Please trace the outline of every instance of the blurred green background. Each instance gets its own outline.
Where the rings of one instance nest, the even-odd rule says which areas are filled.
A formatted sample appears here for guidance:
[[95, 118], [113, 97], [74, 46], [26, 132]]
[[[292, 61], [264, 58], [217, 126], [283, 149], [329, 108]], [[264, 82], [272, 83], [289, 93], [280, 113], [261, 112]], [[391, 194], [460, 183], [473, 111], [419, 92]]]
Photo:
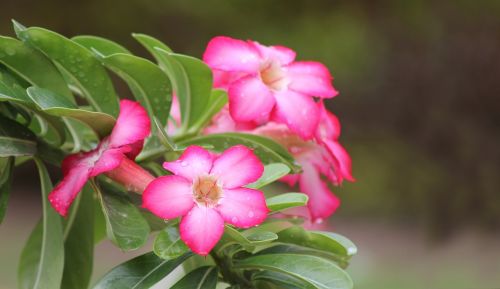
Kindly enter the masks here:
[[[264, 44], [280, 44], [296, 49], [299, 59], [321, 61], [328, 65], [335, 77], [334, 85], [342, 94], [328, 103], [329, 108], [340, 117], [343, 127], [341, 140], [353, 157], [356, 182], [335, 190], [344, 202], [330, 223], [335, 230], [351, 238], [359, 247], [359, 255], [354, 258], [350, 271], [358, 288], [500, 288], [500, 80], [500, 0], [470, 0], [357, 0], [345, 1], [323, 0], [219, 0], [211, 1], [127, 0], [1, 0], [0, 5], [0, 35], [13, 35], [10, 18], [29, 26], [42, 26], [69, 36], [91, 34], [107, 37], [123, 44], [140, 55], [147, 55], [130, 36], [130, 32], [142, 32], [159, 38], [179, 52], [200, 57], [209, 39], [217, 35], [256, 40]], [[28, 165], [17, 170], [11, 204], [5, 222], [0, 227], [0, 288], [15, 288], [15, 273], [20, 250], [39, 214], [37, 180], [32, 167]], [[96, 274], [100, 274], [128, 256], [104, 243], [98, 248]]]

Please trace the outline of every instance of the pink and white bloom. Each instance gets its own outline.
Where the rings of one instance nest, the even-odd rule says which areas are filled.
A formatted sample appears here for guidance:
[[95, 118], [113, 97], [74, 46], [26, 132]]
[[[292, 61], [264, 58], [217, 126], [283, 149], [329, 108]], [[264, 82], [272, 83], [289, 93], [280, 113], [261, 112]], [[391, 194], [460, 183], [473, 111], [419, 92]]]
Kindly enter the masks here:
[[196, 253], [202, 255], [207, 255], [220, 239], [224, 230], [224, 222], [237, 227], [246, 228], [260, 224], [265, 220], [268, 211], [263, 193], [258, 190], [242, 187], [259, 179], [263, 172], [263, 165], [251, 150], [244, 146], [238, 145], [230, 148], [218, 156], [198, 146], [189, 146], [177, 161], [165, 162], [163, 167], [174, 174], [157, 178], [148, 185], [143, 195], [143, 206], [159, 217], [165, 219], [170, 219], [181, 217], [180, 228], [181, 239]]
[[213, 70], [215, 87], [228, 89], [229, 101], [229, 108], [232, 118], [237, 122], [255, 122], [259, 124], [264, 123], [271, 119], [284, 124], [304, 139], [312, 139], [319, 121], [319, 113], [313, 97], [330, 98], [338, 94], [331, 84], [332, 77], [328, 69], [322, 63], [310, 61], [294, 61], [296, 54], [293, 50], [282, 46], [265, 46], [253, 41], [244, 41], [221, 36], [211, 39], [202, 58]]
[[62, 164], [63, 178], [59, 184], [55, 187], [48, 197], [51, 204], [58, 213], [64, 216], [66, 215], [71, 204], [77, 195], [89, 179], [103, 173], [107, 173], [112, 178], [127, 185], [128, 187], [137, 191], [142, 191], [145, 187], [153, 178], [150, 174], [139, 166], [133, 161], [142, 149], [144, 140], [150, 133], [150, 121], [146, 110], [136, 102], [128, 100], [120, 100], [120, 113], [113, 129], [110, 135], [102, 140], [96, 148], [88, 152], [73, 154], [68, 156], [64, 159]]
[[[269, 137], [286, 147], [302, 167], [303, 172], [299, 174], [289, 175], [281, 179], [292, 187], [298, 183], [301, 192], [309, 195], [309, 200], [307, 206], [309, 215], [313, 221], [319, 222], [333, 214], [340, 204], [340, 200], [329, 188], [325, 179], [337, 186], [342, 184], [343, 180], [354, 181], [351, 171], [351, 158], [338, 141], [340, 133], [340, 123], [336, 117], [325, 109], [324, 105], [321, 102], [317, 104], [321, 119], [315, 135], [315, 140], [309, 141], [304, 141], [282, 124], [270, 123], [255, 130], [254, 133]], [[301, 210], [292, 210], [293, 214], [305, 215]]]

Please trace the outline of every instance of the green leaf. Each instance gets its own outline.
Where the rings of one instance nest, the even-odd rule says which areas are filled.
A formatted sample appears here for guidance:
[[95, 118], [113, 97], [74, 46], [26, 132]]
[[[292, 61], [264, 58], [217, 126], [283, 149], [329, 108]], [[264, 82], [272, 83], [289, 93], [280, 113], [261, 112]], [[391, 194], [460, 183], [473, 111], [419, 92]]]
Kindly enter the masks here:
[[155, 58], [158, 62], [160, 62], [158, 58], [157, 57], [157, 52], [155, 48], [159, 48], [168, 52], [173, 52], [168, 46], [159, 40], [151, 36], [144, 34], [137, 33], [133, 33], [132, 36], [148, 50]]
[[300, 167], [296, 164], [294, 159], [285, 148], [272, 140], [271, 139], [255, 135], [242, 133], [224, 133], [220, 134], [214, 134], [196, 137], [179, 142], [178, 145], [212, 145], [216, 151], [221, 152], [232, 146], [240, 144], [244, 145], [254, 150], [255, 154], [264, 162], [267, 164], [274, 163], [282, 163], [288, 166], [292, 171], [292, 173], [296, 173], [300, 172]]
[[112, 240], [118, 247], [125, 251], [134, 250], [144, 245], [147, 240], [150, 230], [149, 225], [140, 212], [131, 202], [129, 198], [126, 195], [116, 191], [109, 186], [105, 186], [104, 191], [106, 192], [101, 192], [100, 188], [92, 181], [94, 188], [98, 193], [101, 202], [101, 206], [106, 222], [106, 229], [108, 238]]
[[107, 56], [112, 54], [119, 53], [132, 54], [131, 52], [121, 45], [108, 39], [96, 36], [86, 35], [81, 35], [70, 38], [71, 40], [83, 46], [92, 52], [93, 48], [103, 55]]
[[268, 209], [273, 212], [280, 211], [291, 208], [296, 207], [305, 206], [308, 200], [308, 196], [302, 193], [284, 193], [286, 194], [281, 194], [268, 198], [266, 202]]
[[252, 280], [268, 280], [275, 284], [279, 285], [280, 288], [289, 289], [315, 289], [316, 287], [305, 282], [292, 276], [276, 272], [270, 271], [262, 271], [257, 273], [252, 276]]
[[247, 239], [251, 244], [256, 245], [267, 244], [273, 241], [278, 239], [278, 237], [275, 233], [267, 231], [260, 231], [253, 233], [249, 234], [245, 234], [245, 230], [243, 233]]
[[127, 82], [134, 96], [149, 112], [150, 118], [157, 117], [163, 126], [165, 126], [169, 115], [172, 98], [172, 91], [168, 77], [160, 68], [148, 60], [136, 56], [120, 53], [100, 58], [103, 63], [111, 70]]
[[14, 157], [0, 157], [0, 224], [1, 224], [5, 216], [9, 197], [10, 193], [12, 177], [14, 162]]
[[193, 126], [193, 131], [198, 131], [209, 123], [216, 114], [227, 104], [228, 100], [227, 92], [219, 89], [214, 89], [211, 93], [207, 105], [207, 107], [203, 115], [199, 117], [197, 121]]
[[163, 65], [161, 66], [165, 71], [170, 79], [174, 90], [179, 100], [181, 115], [181, 120], [182, 130], [186, 131], [193, 126], [201, 115], [205, 112], [211, 92], [212, 86], [212, 73], [209, 67], [199, 59], [179, 54], [170, 53], [164, 50], [156, 48], [157, 52], [155, 55]]
[[307, 288], [328, 289], [349, 289], [354, 287], [351, 279], [348, 274], [331, 261], [314, 256], [287, 254], [271, 254], [269, 255], [259, 255], [247, 258], [236, 262], [235, 268], [244, 269], [248, 269], [267, 270], [288, 275], [301, 281], [307, 284]]
[[283, 243], [293, 244], [322, 251], [340, 256], [344, 258], [349, 258], [356, 254], [357, 250], [356, 246], [349, 240], [343, 236], [335, 233], [319, 231], [308, 231], [299, 226], [295, 226], [286, 229], [278, 233], [279, 241]]
[[284, 176], [285, 176], [290, 172], [290, 168], [286, 165], [281, 163], [273, 163], [271, 164], [265, 165], [263, 175], [255, 182], [251, 184], [247, 185], [247, 187], [257, 189], [265, 186], [279, 179]]
[[86, 98], [96, 111], [107, 113], [115, 117], [118, 115], [119, 109], [118, 99], [111, 81], [105, 70], [100, 63], [89, 50], [59, 34], [49, 30], [37, 27], [32, 27], [28, 28], [17, 30], [18, 37], [25, 42], [42, 52], [59, 66], [58, 67], [67, 73], [82, 92]]
[[82, 289], [87, 289], [90, 281], [93, 265], [94, 233], [94, 204], [93, 191], [88, 183], [73, 204], [68, 218], [66, 224], [64, 233], [65, 241], [64, 245], [65, 253], [64, 270], [61, 288]]
[[63, 235], [61, 220], [60, 216], [53, 210], [48, 201], [48, 195], [52, 188], [49, 175], [41, 160], [35, 159], [39, 172], [41, 183], [43, 214], [42, 220], [38, 224], [30, 236], [22, 252], [19, 265], [18, 274], [18, 284], [20, 289], [56, 289], [60, 287], [63, 271], [64, 258]]
[[158, 257], [153, 252], [149, 252], [128, 261], [114, 268], [103, 277], [93, 288], [96, 289], [146, 289], [151, 287], [170, 273], [193, 254], [189, 252], [178, 258], [173, 260], [165, 260]]
[[203, 266], [192, 271], [186, 275], [174, 285], [170, 289], [194, 289], [192, 288], [201, 289], [215, 289], [217, 285], [218, 277], [218, 268], [213, 266]]
[[27, 89], [28, 94], [31, 99], [38, 107], [41, 110], [48, 114], [55, 116], [62, 116], [72, 118], [80, 121], [86, 124], [90, 127], [101, 137], [107, 136], [111, 131], [115, 123], [115, 119], [111, 115], [100, 112], [95, 112], [82, 109], [74, 105], [48, 90], [37, 87], [31, 87]]
[[189, 249], [184, 243], [181, 239], [177, 227], [167, 227], [159, 233], [156, 238], [154, 244], [154, 253], [163, 259], [169, 260], [177, 258], [185, 253], [189, 251]]
[[33, 85], [52, 90], [63, 97], [74, 104], [74, 99], [65, 81], [53, 63], [40, 52], [27, 46], [22, 42], [16, 39], [8, 37], [0, 36], [0, 62], [4, 64], [10, 69], [15, 72], [25, 80]]
[[28, 107], [33, 104], [31, 100], [28, 96], [26, 92], [24, 87], [22, 87], [16, 79], [6, 70], [0, 67], [0, 101], [11, 101], [17, 103], [27, 105]]
[[0, 157], [13, 156], [31, 156], [35, 154], [37, 150], [36, 137], [30, 130], [16, 122], [10, 119], [0, 116]]
[[252, 253], [257, 246], [265, 245], [270, 243], [279, 238], [275, 233], [262, 230], [255, 228], [250, 229], [246, 231], [241, 232], [230, 226], [226, 225], [223, 236], [219, 242], [217, 250], [220, 251], [230, 245], [234, 244], [238, 244], [242, 246], [244, 250]]

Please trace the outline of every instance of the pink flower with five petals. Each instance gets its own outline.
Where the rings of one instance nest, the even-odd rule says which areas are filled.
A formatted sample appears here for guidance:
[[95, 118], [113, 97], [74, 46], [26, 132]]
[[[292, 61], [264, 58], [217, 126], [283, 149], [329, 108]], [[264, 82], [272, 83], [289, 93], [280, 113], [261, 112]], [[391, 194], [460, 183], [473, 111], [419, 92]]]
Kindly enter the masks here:
[[96, 148], [88, 152], [69, 155], [64, 159], [62, 164], [63, 178], [59, 184], [55, 187], [48, 197], [51, 204], [58, 213], [64, 216], [66, 215], [71, 204], [77, 195], [81, 190], [89, 178], [105, 173], [109, 174], [111, 177], [120, 181], [126, 181], [128, 186], [135, 190], [141, 191], [153, 178], [149, 173], [133, 162], [133, 161], [142, 149], [144, 140], [150, 133], [150, 121], [146, 110], [136, 102], [128, 100], [120, 100], [120, 113], [111, 134], [102, 140]]
[[165, 168], [174, 174], [165, 176], [156, 179], [149, 184], [143, 194], [143, 206], [159, 217], [165, 219], [181, 217], [180, 228], [181, 239], [196, 253], [202, 255], [207, 255], [220, 239], [224, 230], [224, 223], [228, 223], [237, 227], [246, 228], [260, 224], [265, 220], [268, 211], [263, 193], [258, 190], [242, 187], [257, 180], [263, 174], [263, 165], [251, 150], [244, 146], [238, 145], [228, 149], [217, 157], [201, 147], [195, 146], [189, 146], [177, 161], [163, 163]]
[[220, 36], [212, 39], [209, 43], [203, 56], [203, 60], [210, 66], [214, 74], [214, 86], [228, 90], [229, 100], [229, 107], [231, 115], [236, 122], [246, 122], [251, 121], [262, 123], [271, 119], [285, 124], [293, 131], [304, 139], [312, 139], [319, 121], [319, 112], [313, 97], [330, 98], [338, 94], [331, 84], [332, 77], [327, 68], [319, 62], [307, 61], [294, 61], [296, 55], [294, 51], [288, 48], [280, 46], [265, 46], [253, 41], [244, 41]]

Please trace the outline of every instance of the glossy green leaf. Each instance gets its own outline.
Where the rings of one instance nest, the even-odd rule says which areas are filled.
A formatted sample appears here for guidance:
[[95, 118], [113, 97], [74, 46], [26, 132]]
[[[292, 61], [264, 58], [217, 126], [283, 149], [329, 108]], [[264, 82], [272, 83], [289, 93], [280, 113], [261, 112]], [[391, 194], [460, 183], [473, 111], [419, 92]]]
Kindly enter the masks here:
[[269, 198], [265, 201], [269, 210], [274, 212], [283, 210], [295, 207], [305, 206], [308, 200], [308, 196], [302, 193], [286, 193], [284, 194], [280, 194]]
[[158, 118], [163, 126], [165, 126], [169, 115], [172, 98], [172, 91], [168, 77], [158, 66], [146, 59], [127, 54], [120, 53], [101, 58], [101, 61], [110, 69], [126, 81], [135, 97], [148, 111], [151, 119], [154, 116]]
[[226, 225], [225, 228], [224, 233], [218, 245], [218, 250], [220, 251], [230, 245], [234, 244], [238, 244], [242, 246], [246, 251], [252, 252], [256, 247], [268, 244], [279, 238], [275, 233], [262, 230], [257, 228], [241, 232], [230, 226]]
[[171, 289], [215, 289], [217, 285], [218, 277], [218, 268], [213, 266], [203, 266], [192, 271], [186, 275], [184, 277], [171, 287]]
[[64, 263], [64, 270], [61, 288], [83, 289], [87, 289], [90, 281], [93, 265], [94, 233], [94, 203], [93, 192], [89, 184], [87, 184], [72, 205], [69, 215], [66, 221], [64, 232], [64, 254], [65, 258]]
[[151, 287], [165, 277], [192, 255], [192, 252], [187, 253], [176, 259], [172, 260], [165, 260], [157, 256], [153, 252], [149, 252], [128, 261], [114, 268], [103, 277], [93, 288], [96, 289], [146, 289]]
[[5, 217], [11, 187], [12, 175], [14, 163], [14, 157], [0, 157], [0, 225]]
[[131, 54], [131, 52], [127, 49], [121, 45], [108, 39], [96, 36], [86, 35], [80, 35], [71, 38], [71, 40], [83, 46], [91, 51], [95, 49], [96, 50], [103, 55], [107, 56], [112, 54], [119, 53]]
[[93, 187], [98, 193], [101, 202], [101, 206], [106, 222], [106, 229], [108, 238], [114, 242], [118, 247], [125, 251], [137, 249], [146, 243], [150, 230], [149, 225], [140, 212], [130, 201], [130, 199], [126, 195], [116, 191], [110, 186], [106, 186], [101, 190], [94, 182]]
[[267, 270], [284, 274], [291, 276], [307, 284], [308, 288], [325, 289], [348, 289], [353, 288], [353, 284], [348, 274], [331, 261], [314, 256], [287, 254], [272, 254], [268, 255], [259, 255], [250, 257], [235, 263], [235, 268], [248, 269]]
[[27, 128], [12, 120], [4, 117], [0, 116], [0, 157], [15, 156], [30, 156], [35, 154], [37, 150], [36, 136]]
[[206, 126], [221, 109], [227, 104], [228, 100], [227, 92], [219, 89], [214, 89], [211, 93], [204, 114], [199, 117], [197, 121], [193, 126], [193, 131], [197, 131], [201, 129]]
[[257, 273], [252, 276], [252, 280], [259, 280], [269, 280], [274, 284], [279, 285], [279, 288], [288, 289], [315, 289], [316, 287], [290, 275], [284, 274], [278, 272], [270, 271], [262, 271]]
[[151, 36], [145, 34], [137, 33], [133, 33], [132, 36], [152, 54], [160, 65], [162, 65], [159, 60], [157, 56], [157, 50], [154, 48], [159, 48], [168, 52], [173, 52], [168, 46], [159, 40]]
[[68, 101], [74, 103], [74, 98], [62, 76], [52, 62], [40, 52], [34, 49], [29, 47], [22, 42], [16, 39], [8, 37], [0, 36], [0, 62], [4, 64], [10, 69], [15, 72], [24, 79], [31, 84], [51, 90], [57, 93], [63, 97]]
[[107, 113], [115, 117], [118, 115], [119, 108], [118, 99], [111, 81], [105, 70], [100, 63], [89, 50], [59, 34], [49, 30], [37, 27], [29, 27], [31, 28], [18, 29], [17, 34], [20, 39], [42, 52], [53, 61], [64, 71], [71, 77], [72, 82], [77, 85], [88, 101], [92, 105], [96, 111]]
[[212, 73], [209, 67], [199, 59], [179, 54], [170, 53], [164, 50], [156, 48], [157, 52], [155, 55], [163, 65], [162, 66], [171, 81], [174, 90], [179, 100], [181, 115], [181, 125], [183, 130], [186, 131], [193, 126], [201, 115], [203, 115], [207, 107], [212, 88]]
[[30, 236], [22, 252], [18, 270], [18, 284], [20, 289], [55, 289], [60, 288], [62, 279], [64, 259], [63, 232], [60, 216], [53, 210], [48, 201], [48, 195], [52, 189], [49, 175], [41, 160], [35, 159], [39, 173], [41, 182], [43, 217]]
[[255, 182], [251, 184], [247, 185], [247, 187], [257, 189], [267, 185], [285, 176], [290, 172], [290, 168], [288, 166], [281, 163], [273, 163], [265, 166], [264, 169], [263, 175]]
[[293, 244], [314, 249], [323, 251], [343, 257], [348, 258], [356, 254], [357, 250], [356, 246], [349, 240], [343, 236], [332, 232], [314, 231], [308, 231], [299, 226], [295, 226], [286, 229], [278, 233], [279, 238], [279, 242]]
[[104, 113], [85, 110], [74, 105], [48, 90], [37, 87], [31, 87], [27, 89], [28, 94], [31, 99], [38, 107], [41, 110], [48, 114], [55, 116], [62, 116], [72, 118], [80, 121], [86, 124], [94, 130], [101, 137], [107, 136], [111, 131], [115, 123], [115, 119], [111, 115]]
[[177, 258], [185, 253], [189, 251], [189, 249], [184, 243], [181, 239], [178, 229], [175, 227], [167, 227], [159, 233], [156, 238], [154, 244], [154, 253], [163, 259], [169, 260]]
[[240, 144], [244, 145], [254, 150], [255, 154], [264, 162], [267, 164], [274, 163], [282, 163], [288, 166], [292, 171], [294, 173], [300, 172], [300, 167], [296, 164], [294, 159], [285, 148], [272, 140], [271, 139], [255, 135], [242, 133], [223, 133], [221, 134], [214, 134], [196, 137], [179, 142], [178, 145], [212, 145], [215, 150], [221, 152], [232, 146]]
[[245, 234], [245, 232], [244, 231], [244, 235], [249, 242], [254, 245], [257, 245], [266, 244], [278, 239], [278, 237], [275, 233], [267, 231], [260, 231], [253, 233], [249, 234]]
[[24, 87], [22, 87], [16, 79], [6, 70], [0, 67], [0, 101], [10, 101], [30, 106], [32, 103], [31, 99], [28, 96], [26, 92]]

